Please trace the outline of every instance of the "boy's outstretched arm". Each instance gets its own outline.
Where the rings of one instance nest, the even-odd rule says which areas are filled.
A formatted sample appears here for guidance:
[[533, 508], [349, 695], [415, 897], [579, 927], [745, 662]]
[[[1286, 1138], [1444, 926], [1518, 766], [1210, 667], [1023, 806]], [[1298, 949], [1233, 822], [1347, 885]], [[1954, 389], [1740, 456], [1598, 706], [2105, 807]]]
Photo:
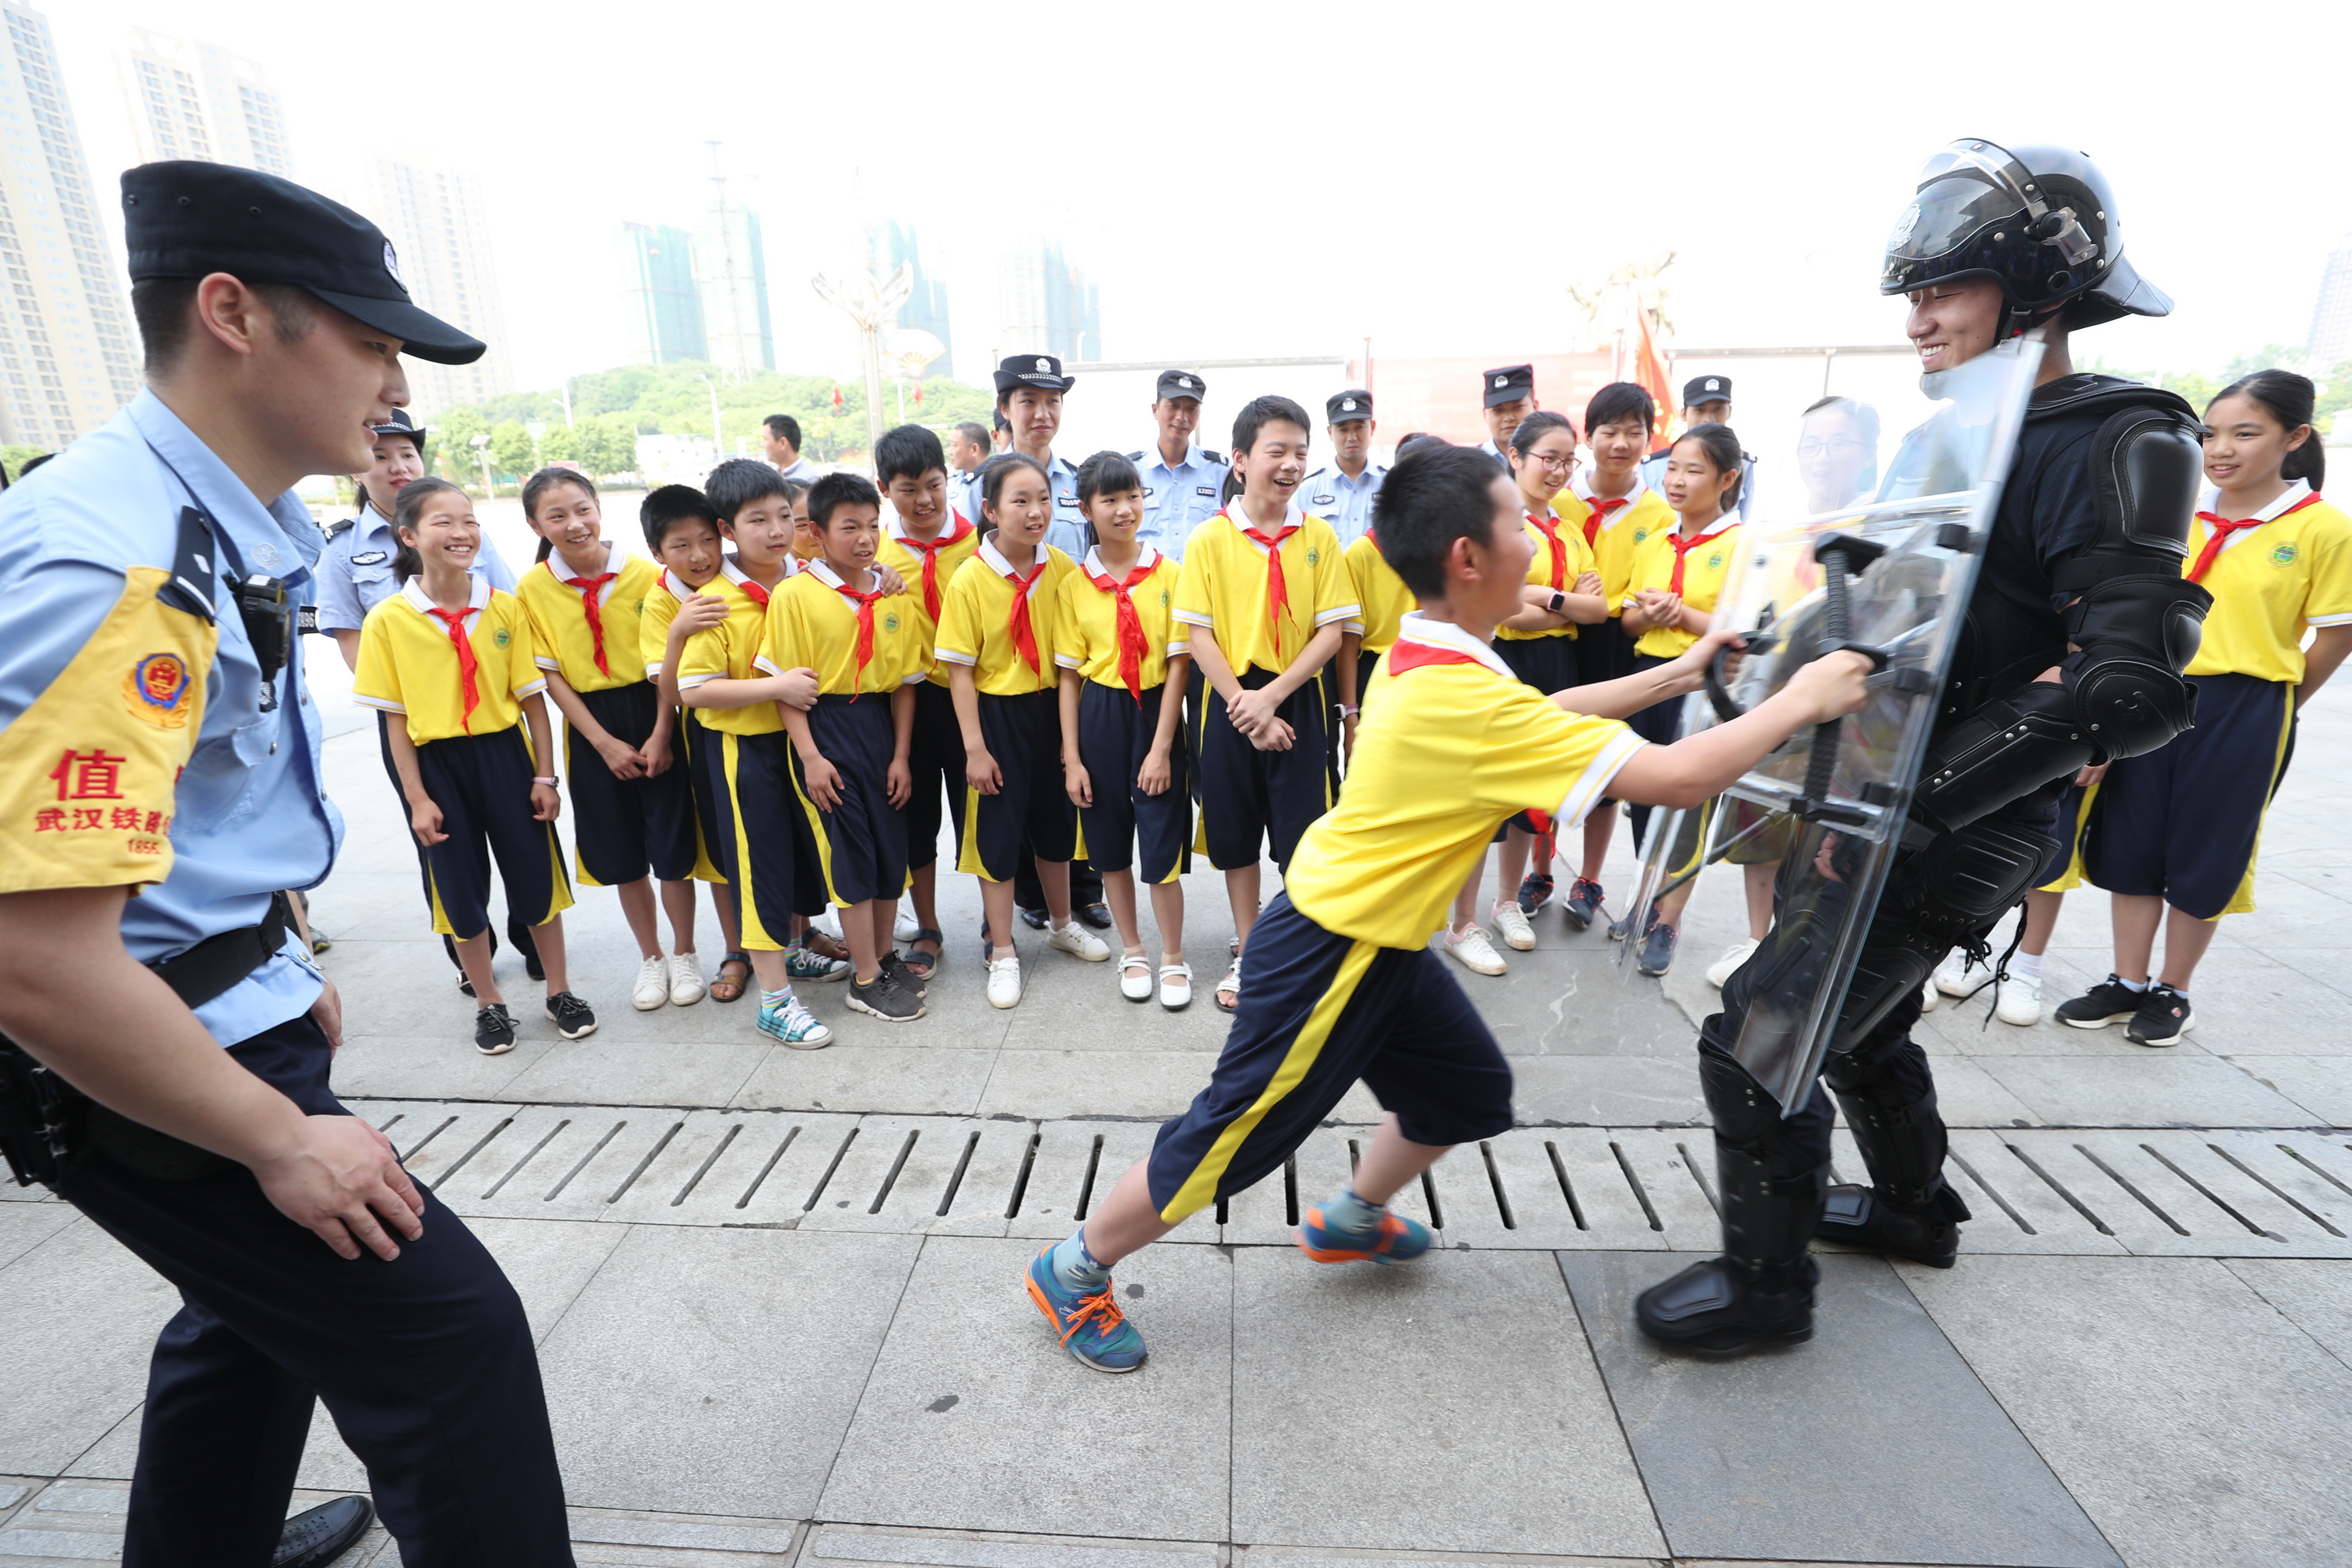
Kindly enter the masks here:
[[1874, 666], [1863, 653], [1837, 650], [1804, 665], [1781, 690], [1745, 715], [1668, 745], [1643, 746], [1626, 760], [1610, 786], [1610, 793], [1627, 801], [1682, 809], [1695, 808], [1720, 792], [1795, 733], [1859, 710], [1867, 699], [1865, 681]]

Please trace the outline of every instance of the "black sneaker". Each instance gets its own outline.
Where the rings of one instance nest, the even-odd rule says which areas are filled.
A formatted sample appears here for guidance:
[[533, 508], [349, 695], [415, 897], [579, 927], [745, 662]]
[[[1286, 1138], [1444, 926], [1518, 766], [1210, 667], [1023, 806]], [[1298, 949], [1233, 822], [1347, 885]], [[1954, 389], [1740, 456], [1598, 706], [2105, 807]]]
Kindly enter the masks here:
[[1605, 894], [1600, 883], [1580, 877], [1573, 882], [1569, 896], [1563, 904], [1563, 912], [1569, 925], [1579, 931], [1585, 930], [1601, 913]]
[[1659, 977], [1666, 973], [1673, 960], [1678, 935], [1677, 926], [1654, 920], [1647, 930], [1637, 965], [1639, 972], [1643, 976]]
[[919, 998], [927, 996], [927, 983], [910, 969], [898, 951], [894, 949], [882, 957], [878, 966], [880, 973], [910, 995]]
[[2126, 1028], [2126, 1040], [2148, 1047], [2167, 1047], [2176, 1044], [2195, 1024], [2188, 995], [2158, 981], [2149, 987]]
[[2119, 977], [2113, 974], [2083, 996], [2060, 1004], [2053, 1011], [2057, 1020], [2080, 1029], [2098, 1029], [2136, 1018], [2147, 995], [2146, 991], [2135, 989], [2122, 983]]
[[503, 1002], [484, 1005], [477, 1011], [476, 1041], [478, 1051], [485, 1055], [503, 1054], [512, 1050], [517, 1040], [514, 1020]]
[[887, 1022], [909, 1021], [923, 1017], [926, 1010], [921, 998], [898, 985], [887, 973], [878, 973], [872, 982], [851, 980], [847, 1000], [849, 1009]]
[[548, 1020], [556, 1024], [560, 1034], [567, 1040], [578, 1040], [593, 1033], [598, 1027], [596, 1019], [589, 1005], [574, 994], [567, 990], [547, 997], [545, 1015]]
[[1555, 890], [1554, 879], [1548, 875], [1529, 873], [1523, 880], [1517, 892], [1517, 903], [1523, 914], [1532, 916], [1553, 897]]

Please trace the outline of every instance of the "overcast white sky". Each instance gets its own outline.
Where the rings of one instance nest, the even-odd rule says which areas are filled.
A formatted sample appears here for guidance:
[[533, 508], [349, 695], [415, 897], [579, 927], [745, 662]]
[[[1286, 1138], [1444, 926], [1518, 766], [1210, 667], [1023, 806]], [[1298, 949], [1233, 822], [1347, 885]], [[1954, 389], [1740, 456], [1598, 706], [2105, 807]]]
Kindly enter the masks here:
[[865, 206], [908, 219], [950, 291], [965, 380], [993, 341], [998, 246], [1027, 231], [1052, 234], [1101, 287], [1105, 350], [1121, 359], [1354, 353], [1509, 356], [1572, 347], [1580, 320], [1565, 288], [1625, 261], [1677, 250], [1668, 308], [1684, 345], [1892, 342], [1900, 313], [1873, 291], [1881, 245], [1926, 154], [1957, 135], [2076, 144], [2102, 161], [2118, 192], [2134, 262], [2179, 301], [2172, 319], [2101, 329], [2080, 344], [2120, 365], [2199, 369], [2306, 332], [2324, 256], [2352, 225], [2352, 151], [2342, 113], [2352, 61], [2352, 6], [2288, 0], [2228, 15], [2184, 5], [1987, 5], [1968, 13], [1844, 4], [1531, 5], [1466, 10], [1414, 5], [930, 5], [467, 1], [378, 11], [272, 0], [48, 0], [78, 120], [102, 183], [135, 156], [112, 54], [131, 25], [210, 40], [261, 62], [288, 103], [299, 178], [333, 189], [345, 159], [374, 145], [474, 169], [489, 196], [513, 361], [524, 387], [613, 363], [611, 226], [621, 216], [692, 223], [709, 196], [707, 139], [722, 140], [735, 191], [762, 214], [781, 350], [804, 361], [846, 345], [805, 280]]

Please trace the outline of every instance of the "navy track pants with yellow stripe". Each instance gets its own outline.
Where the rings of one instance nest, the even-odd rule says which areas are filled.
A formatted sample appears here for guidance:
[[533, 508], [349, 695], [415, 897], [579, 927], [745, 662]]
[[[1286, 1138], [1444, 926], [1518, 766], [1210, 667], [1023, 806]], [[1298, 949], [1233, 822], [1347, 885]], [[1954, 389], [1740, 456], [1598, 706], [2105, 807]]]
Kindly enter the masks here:
[[1495, 1039], [1435, 952], [1383, 946], [1331, 934], [1297, 911], [1285, 894], [1277, 895], [1249, 936], [1238, 1012], [1210, 1082], [1183, 1114], [1162, 1124], [1148, 1166], [1150, 1197], [1162, 1219], [1172, 1224], [1215, 1200], [1245, 1189], [1284, 1164], [1359, 1079], [1399, 1118], [1402, 1134], [1416, 1144], [1446, 1146], [1495, 1135], [1510, 1128], [1512, 1075]]

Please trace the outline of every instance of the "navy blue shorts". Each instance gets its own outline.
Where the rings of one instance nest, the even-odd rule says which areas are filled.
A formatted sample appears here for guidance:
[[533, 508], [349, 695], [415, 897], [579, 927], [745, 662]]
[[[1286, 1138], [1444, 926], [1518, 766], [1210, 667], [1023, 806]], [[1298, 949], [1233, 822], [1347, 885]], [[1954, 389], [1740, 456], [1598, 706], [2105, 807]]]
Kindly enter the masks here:
[[815, 748], [839, 773], [840, 802], [829, 810], [819, 807], [802, 782], [799, 800], [811, 831], [820, 873], [831, 904], [843, 908], [877, 899], [896, 900], [907, 885], [908, 834], [906, 815], [887, 800], [887, 772], [896, 750], [889, 694], [875, 693], [855, 696], [822, 695], [807, 715]]
[[1591, 684], [1618, 679], [1633, 673], [1636, 639], [1624, 634], [1620, 614], [1613, 614], [1604, 622], [1580, 627], [1576, 640], [1578, 664], [1578, 684]]
[[1412, 1143], [1445, 1147], [1496, 1135], [1512, 1126], [1512, 1074], [1493, 1035], [1433, 950], [1384, 947], [1331, 934], [1296, 910], [1285, 894], [1276, 896], [1250, 935], [1238, 1010], [1209, 1084], [1183, 1114], [1162, 1124], [1148, 1166], [1150, 1197], [1162, 1219], [1173, 1223], [1213, 1201], [1247, 1188], [1281, 1166], [1360, 1079], [1399, 1120], [1402, 1134]]
[[[1333, 791], [1328, 759], [1330, 742], [1327, 707], [1319, 677], [1294, 691], [1276, 711], [1295, 731], [1294, 744], [1286, 751], [1260, 751], [1228, 721], [1224, 698], [1204, 681], [1189, 719], [1201, 816], [1201, 836], [1211, 865], [1223, 871], [1258, 864], [1263, 848], [1285, 869], [1304, 831], [1331, 807]], [[1254, 667], [1239, 677], [1244, 689], [1263, 689], [1277, 677]]]
[[1062, 768], [1058, 690], [1051, 689], [1015, 695], [976, 694], [982, 739], [1001, 775], [999, 794], [986, 796], [966, 783], [958, 869], [993, 882], [1011, 881], [1024, 848], [1038, 860], [1068, 862], [1077, 852], [1076, 809], [1066, 794]]
[[715, 883], [725, 882], [719, 831], [719, 805], [726, 794], [719, 734], [704, 725], [695, 708], [680, 707], [678, 733], [685, 755], [698, 853], [695, 876]]
[[1191, 805], [1187, 749], [1181, 724], [1170, 747], [1171, 787], [1158, 795], [1146, 794], [1136, 782], [1155, 736], [1164, 692], [1160, 685], [1144, 688], [1139, 702], [1124, 689], [1088, 680], [1080, 686], [1078, 727], [1080, 758], [1089, 775], [1095, 805], [1079, 809], [1083, 852], [1099, 872], [1126, 871], [1136, 865], [1139, 848], [1141, 878], [1147, 884], [1167, 883], [1190, 868]]
[[719, 782], [714, 793], [714, 850], [738, 918], [740, 939], [746, 949], [782, 950], [791, 943], [793, 916], [822, 914], [824, 901], [806, 891], [817, 879], [802, 876], [803, 843], [813, 838], [801, 811], [789, 737], [781, 731], [756, 735], [705, 730]]
[[[566, 773], [572, 810], [577, 875], [583, 884], [618, 886], [653, 875], [664, 881], [680, 881], [693, 874], [698, 853], [693, 800], [688, 766], [675, 732], [670, 739], [670, 766], [657, 776], [625, 780], [615, 777], [601, 756], [565, 726]], [[598, 724], [622, 743], [641, 748], [653, 733], [658, 707], [658, 690], [650, 681], [577, 694]]]
[[488, 931], [490, 865], [494, 857], [511, 913], [528, 925], [541, 925], [572, 903], [554, 824], [533, 818], [530, 796], [536, 768], [520, 725], [494, 733], [432, 740], [416, 747], [422, 785], [442, 813], [443, 841], [425, 847], [435, 931], [464, 941]]
[[2212, 920], [2232, 908], [2251, 909], [2251, 880], [2262, 819], [2285, 759], [2294, 726], [2293, 686], [2241, 674], [2194, 676], [2197, 696], [2196, 725], [2154, 752], [2116, 761], [2106, 775], [2084, 844], [2085, 875], [2094, 884], [2121, 895], [2162, 896], [2168, 904], [2200, 919]]
[[910, 742], [911, 794], [905, 809], [909, 868], [931, 867], [937, 862], [944, 799], [947, 816], [952, 820], [956, 842], [961, 841], [966, 789], [964, 747], [950, 689], [926, 682], [916, 687], [916, 708]]

